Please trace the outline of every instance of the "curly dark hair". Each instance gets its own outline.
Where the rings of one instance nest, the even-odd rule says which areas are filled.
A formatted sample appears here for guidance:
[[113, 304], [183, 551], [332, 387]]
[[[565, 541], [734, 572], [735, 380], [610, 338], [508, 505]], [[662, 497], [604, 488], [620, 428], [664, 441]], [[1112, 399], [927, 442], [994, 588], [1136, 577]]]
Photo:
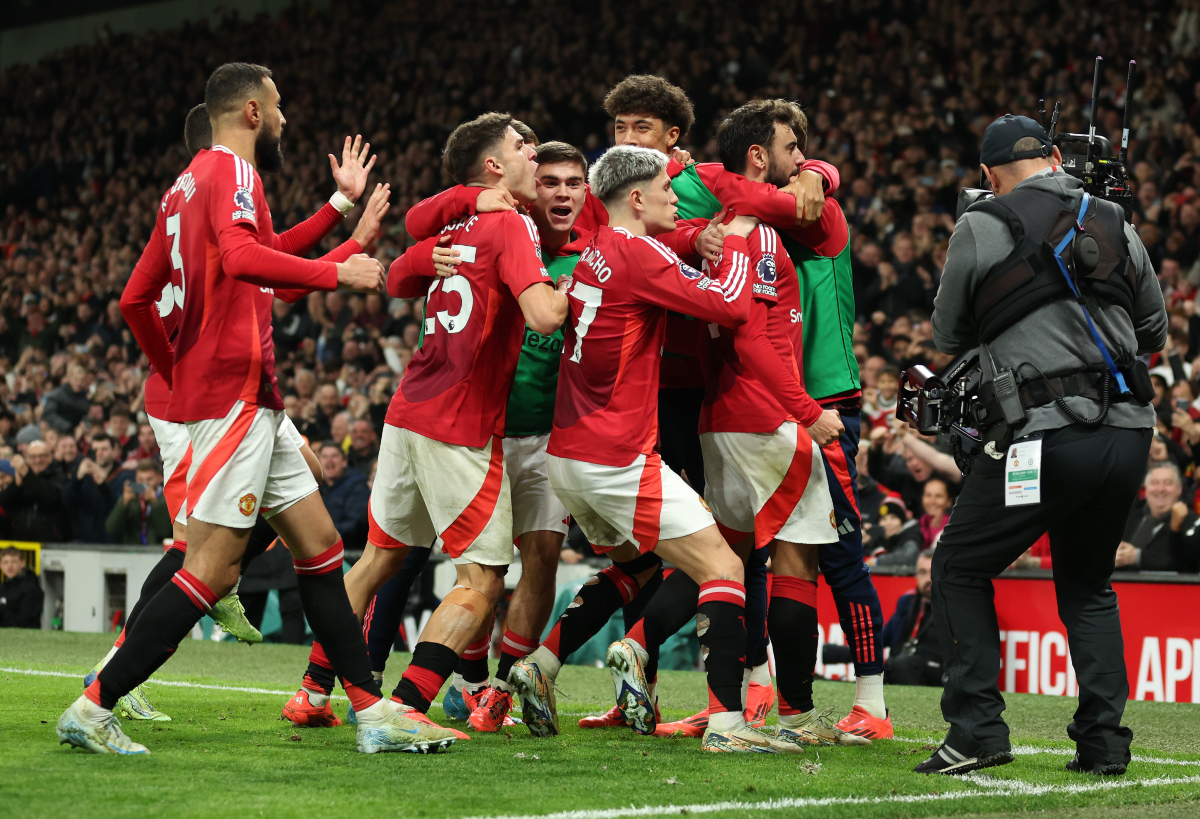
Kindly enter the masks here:
[[667, 128], [679, 127], [681, 136], [686, 134], [695, 122], [695, 117], [692, 102], [681, 88], [656, 75], [632, 75], [624, 79], [610, 90], [604, 100], [604, 108], [610, 117], [627, 114], [649, 114], [661, 120]]

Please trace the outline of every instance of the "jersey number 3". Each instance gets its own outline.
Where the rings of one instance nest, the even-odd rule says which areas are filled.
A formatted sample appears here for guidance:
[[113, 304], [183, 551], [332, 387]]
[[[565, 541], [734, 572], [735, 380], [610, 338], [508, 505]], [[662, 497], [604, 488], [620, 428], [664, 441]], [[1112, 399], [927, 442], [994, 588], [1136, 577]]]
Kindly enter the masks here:
[[160, 317], [166, 317], [177, 307], [183, 309], [186, 283], [183, 266], [183, 261], [180, 252], [180, 214], [176, 213], [167, 217], [165, 225], [167, 235], [171, 240], [171, 247], [169, 253], [172, 268], [179, 273], [180, 284], [178, 287], [169, 281], [163, 288], [160, 299], [156, 304]]

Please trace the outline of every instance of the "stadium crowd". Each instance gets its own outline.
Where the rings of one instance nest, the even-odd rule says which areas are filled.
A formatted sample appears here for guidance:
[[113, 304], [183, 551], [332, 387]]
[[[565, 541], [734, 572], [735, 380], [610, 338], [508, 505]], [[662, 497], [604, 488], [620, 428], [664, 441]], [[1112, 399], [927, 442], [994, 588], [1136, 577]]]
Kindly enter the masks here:
[[[157, 445], [141, 410], [148, 365], [120, 314], [119, 297], [152, 227], [159, 197], [189, 160], [181, 139], [184, 114], [203, 97], [206, 75], [224, 60], [249, 59], [270, 65], [284, 92], [286, 169], [266, 182], [280, 231], [313, 214], [333, 190], [326, 157], [347, 133], [362, 133], [380, 158], [372, 178], [392, 183], [392, 212], [374, 253], [386, 266], [410, 244], [402, 219], [409, 206], [445, 187], [437, 152], [453, 125], [486, 109], [508, 110], [546, 139], [566, 139], [594, 158], [612, 142], [611, 123], [599, 103], [608, 88], [631, 70], [660, 73], [692, 95], [698, 122], [680, 143], [698, 161], [716, 160], [715, 127], [726, 112], [755, 96], [796, 98], [810, 116], [806, 155], [833, 163], [841, 172], [839, 199], [851, 225], [858, 325], [854, 344], [864, 386], [864, 445], [858, 468], [870, 563], [911, 567], [944, 527], [961, 478], [949, 454], [894, 421], [899, 373], [918, 362], [937, 370], [949, 361], [932, 343], [929, 318], [961, 188], [978, 186], [978, 143], [986, 123], [1008, 111], [1037, 116], [1038, 98], [1063, 101], [1059, 131], [1086, 131], [1093, 54], [1106, 55], [1097, 127], [1116, 141], [1126, 100], [1125, 60], [1139, 60], [1130, 166], [1136, 184], [1134, 221], [1156, 267], [1171, 315], [1170, 344], [1153, 362], [1159, 413], [1144, 504], [1136, 508], [1118, 562], [1125, 568], [1197, 570], [1195, 470], [1200, 442], [1200, 317], [1195, 314], [1200, 262], [1200, 35], [1194, 2], [1153, 8], [1102, 0], [1080, 14], [1025, 0], [1001, 8], [978, 0], [865, 0], [843, 4], [773, 0], [740, 7], [737, 16], [696, 0], [670, 6], [603, 2], [584, 8], [546, 2], [518, 5], [348, 1], [338, 11], [351, 25], [326, 26], [323, 11], [299, 6], [279, 17], [208, 27], [190, 25], [138, 38], [112, 35], [0, 76], [0, 371], [0, 539], [154, 544], [170, 537]], [[363, 545], [369, 492], [387, 403], [419, 341], [422, 300], [333, 292], [274, 307], [276, 366], [288, 413], [317, 450], [324, 472], [323, 497], [348, 548]], [[313, 253], [325, 252], [350, 234], [355, 213]], [[1046, 565], [1036, 549], [1021, 565]], [[1170, 515], [1169, 537], [1156, 526]]]

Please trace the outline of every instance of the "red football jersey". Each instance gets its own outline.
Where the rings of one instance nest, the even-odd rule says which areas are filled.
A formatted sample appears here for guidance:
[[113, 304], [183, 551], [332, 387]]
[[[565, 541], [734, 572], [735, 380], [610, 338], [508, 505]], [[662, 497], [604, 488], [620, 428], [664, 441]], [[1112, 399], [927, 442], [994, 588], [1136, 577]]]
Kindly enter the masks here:
[[[541, 260], [537, 229], [530, 218], [514, 211], [472, 215], [446, 225], [440, 233], [450, 235], [462, 261], [453, 277], [432, 279], [425, 304], [425, 332], [423, 344], [412, 359], [389, 406], [385, 422], [448, 444], [483, 447], [493, 435], [503, 435], [506, 406], [526, 323], [516, 298], [529, 286], [552, 282]], [[389, 292], [396, 296], [403, 265], [398, 259], [389, 274]]]
[[593, 236], [573, 272], [568, 322], [566, 326], [554, 421], [548, 451], [556, 456], [611, 466], [628, 466], [638, 455], [651, 453], [658, 443], [657, 397], [662, 348], [668, 309], [731, 327], [745, 321], [751, 289], [747, 282], [750, 267], [746, 241], [737, 235], [727, 236], [721, 261], [712, 277], [682, 262], [676, 254], [654, 238], [634, 236], [626, 229], [602, 227]]
[[257, 170], [222, 145], [199, 152], [163, 199], [155, 232], [170, 261], [175, 304], [180, 308], [172, 374], [172, 395], [165, 419], [182, 422], [224, 417], [237, 400], [281, 410], [282, 402], [276, 386], [270, 309], [276, 287], [329, 291], [337, 287], [336, 265], [329, 261], [307, 261], [276, 252], [270, 212]]
[[700, 416], [700, 432], [771, 432], [787, 419], [809, 426], [819, 418], [822, 408], [803, 390], [802, 319], [798, 274], [774, 230], [762, 223], [748, 238], [753, 297], [748, 322], [733, 329], [709, 325], [710, 342], [705, 359], [704, 369], [706, 393]]
[[[161, 200], [155, 228], [122, 296], [122, 312], [152, 364], [146, 387], [146, 412], [159, 418], [182, 421], [221, 416], [242, 394], [228, 400], [235, 386], [228, 382], [205, 399], [176, 406], [177, 417], [171, 418], [172, 391], [162, 373], [174, 371], [174, 362], [183, 355], [171, 350], [182, 325], [188, 281], [200, 284], [199, 294], [188, 303], [200, 312], [200, 329], [205, 331], [211, 316], [207, 304], [219, 294], [237, 292], [236, 283], [250, 286], [255, 310], [248, 316], [244, 309], [226, 327], [244, 326], [247, 316], [257, 328], [257, 344], [249, 347], [251, 365], [241, 386], [246, 394], [256, 374], [259, 388], [250, 402], [269, 405], [258, 393], [266, 393], [278, 403], [278, 393], [274, 390], [273, 349], [269, 323], [271, 294], [290, 301], [314, 290], [336, 288], [336, 266], [287, 259], [266, 249], [275, 248], [290, 254], [305, 254], [342, 219], [330, 204], [283, 235], [274, 234], [260, 179], [250, 165], [220, 146], [213, 151], [202, 150]], [[340, 262], [363, 249], [352, 239], [323, 257], [324, 262]], [[222, 214], [221, 193], [229, 190], [228, 180], [219, 179], [222, 172], [232, 179], [236, 189], [229, 201], [238, 208], [227, 221]], [[213, 346], [217, 341], [211, 332], [198, 343], [201, 349]], [[215, 203], [215, 217], [206, 221], [204, 209], [206, 203]], [[257, 301], [265, 302], [267, 320], [264, 325]], [[194, 395], [203, 389], [188, 385], [183, 392]], [[292, 286], [276, 292], [262, 284]], [[199, 352], [193, 360], [203, 369]], [[253, 230], [232, 227], [249, 224]], [[243, 206], [248, 200], [252, 205], [248, 212]]]

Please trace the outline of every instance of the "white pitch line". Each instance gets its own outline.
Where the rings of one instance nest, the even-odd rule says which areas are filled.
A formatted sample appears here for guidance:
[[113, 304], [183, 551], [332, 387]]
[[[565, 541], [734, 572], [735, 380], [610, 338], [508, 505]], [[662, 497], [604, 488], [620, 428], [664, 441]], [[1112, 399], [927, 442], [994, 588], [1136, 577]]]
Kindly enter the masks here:
[[1077, 794], [1139, 786], [1163, 786], [1181, 784], [1200, 784], [1200, 776], [1176, 778], [1163, 777], [1145, 780], [1122, 780], [1072, 785], [1034, 785], [1029, 783], [1009, 781], [1007, 786], [990, 788], [986, 790], [968, 790], [931, 794], [917, 794], [870, 798], [856, 797], [786, 798], [756, 802], [724, 802], [705, 804], [651, 806], [610, 809], [580, 810], [528, 815], [503, 815], [492, 817], [467, 817], [467, 819], [620, 819], [624, 817], [658, 816], [685, 813], [712, 813], [731, 810], [758, 811], [849, 805], [903, 804], [1014, 796], [1040, 796], [1054, 794]]
[[[1047, 754], [1065, 756], [1074, 756], [1075, 751], [1067, 748], [1043, 747], [1028, 745], [1019, 745], [1011, 747], [1012, 752], [1017, 755]], [[1200, 760], [1188, 760], [1158, 757], [1139, 754], [1132, 754], [1132, 761], [1152, 764], [1194, 766], [1200, 766]], [[917, 738], [894, 736], [894, 741], [916, 744], [928, 744], [937, 746], [941, 744], [941, 740], [934, 738]]]
[[[228, 686], [196, 683], [184, 681], [151, 678], [148, 682], [154, 685], [222, 691], [273, 695], [289, 697], [296, 692], [252, 687]], [[82, 679], [83, 673], [58, 672], [8, 667], [0, 667], [0, 673], [12, 673], [28, 675]], [[588, 716], [605, 712], [584, 712], [576, 713], [559, 711], [559, 714], [565, 716]], [[430, 707], [443, 708], [440, 701], [431, 702]], [[344, 695], [331, 695], [332, 699], [347, 700]]]
[[[151, 678], [150, 683], [164, 686], [285, 696], [290, 696], [295, 692], [250, 687], [226, 686]], [[82, 678], [83, 674], [8, 667], [0, 667], [0, 673], [14, 673], [27, 675], [69, 678]], [[1200, 760], [1180, 760], [1139, 755], [1132, 755], [1133, 761], [1155, 764], [1195, 766], [1200, 766]], [[1042, 748], [1026, 745], [1012, 747], [1015, 754], [1035, 754], [1039, 753], [1072, 756], [1075, 751], [1059, 748]], [[893, 740], [910, 743], [940, 744], [940, 740], [903, 737], [896, 736]], [[594, 711], [588, 712], [567, 712], [559, 711], [560, 716], [587, 716], [600, 715], [607, 712]], [[431, 707], [443, 707], [440, 701], [431, 702]], [[348, 699], [341, 695], [332, 695], [331, 699]]]

